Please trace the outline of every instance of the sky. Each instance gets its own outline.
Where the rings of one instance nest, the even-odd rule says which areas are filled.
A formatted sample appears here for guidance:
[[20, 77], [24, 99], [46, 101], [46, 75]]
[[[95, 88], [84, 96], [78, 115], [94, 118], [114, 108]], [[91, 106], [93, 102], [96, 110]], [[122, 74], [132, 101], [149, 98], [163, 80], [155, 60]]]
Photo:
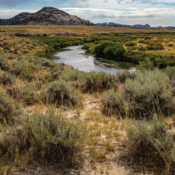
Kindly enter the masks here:
[[175, 26], [175, 0], [0, 0], [0, 17], [5, 19], [10, 18], [22, 12], [35, 12], [46, 6], [53, 7], [63, 10], [73, 15], [76, 15], [84, 19], [87, 19], [94, 23], [105, 22], [115, 22], [121, 24], [126, 24], [130, 25], [137, 24], [149, 24], [154, 27], [157, 26]]

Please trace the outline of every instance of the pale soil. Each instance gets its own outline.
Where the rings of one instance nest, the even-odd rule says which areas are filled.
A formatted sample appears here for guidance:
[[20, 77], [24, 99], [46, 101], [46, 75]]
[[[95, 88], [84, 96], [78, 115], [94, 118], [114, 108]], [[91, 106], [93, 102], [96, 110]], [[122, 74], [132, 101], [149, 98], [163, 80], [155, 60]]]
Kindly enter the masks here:
[[[119, 158], [120, 151], [121, 147], [121, 141], [125, 136], [125, 130], [120, 128], [116, 131], [120, 133], [121, 137], [116, 139], [111, 137], [110, 139], [116, 149], [112, 152], [108, 154], [107, 155], [105, 160], [101, 162], [92, 161], [88, 156], [88, 152], [91, 147], [99, 148], [99, 147], [103, 148], [103, 146], [101, 146], [101, 142], [108, 140], [108, 137], [104, 134], [102, 134], [98, 137], [99, 141], [98, 143], [94, 145], [90, 143], [89, 145], [85, 147], [85, 149], [83, 153], [84, 160], [82, 165], [81, 168], [77, 169], [73, 169], [63, 170], [60, 169], [55, 166], [50, 167], [32, 166], [28, 166], [22, 169], [17, 168], [19, 167], [13, 168], [13, 169], [11, 174], [16, 175], [71, 175], [140, 175], [144, 174], [146, 175], [148, 173], [138, 170], [138, 167], [136, 167], [127, 163]], [[105, 126], [111, 124], [111, 128], [113, 122], [110, 123], [110, 119], [105, 119], [105, 117], [101, 112], [101, 107], [99, 99], [91, 95], [84, 95], [84, 108], [79, 111], [75, 110], [63, 111], [61, 112], [69, 118], [77, 118], [86, 123], [90, 125], [94, 123], [93, 119], [87, 119], [86, 117], [90, 115], [91, 114], [95, 113], [96, 116], [100, 116], [101, 117], [96, 119], [103, 119], [104, 117], [104, 121], [98, 121], [96, 122], [101, 122], [102, 124], [100, 129], [103, 130], [103, 127], [107, 127]], [[124, 121], [120, 121], [116, 120], [116, 121], [120, 127], [120, 122], [126, 122]], [[29, 108], [31, 109], [27, 109], [27, 111], [33, 110], [33, 108]], [[115, 122], [115, 119], [111, 120]], [[126, 123], [127, 124], [128, 120]]]

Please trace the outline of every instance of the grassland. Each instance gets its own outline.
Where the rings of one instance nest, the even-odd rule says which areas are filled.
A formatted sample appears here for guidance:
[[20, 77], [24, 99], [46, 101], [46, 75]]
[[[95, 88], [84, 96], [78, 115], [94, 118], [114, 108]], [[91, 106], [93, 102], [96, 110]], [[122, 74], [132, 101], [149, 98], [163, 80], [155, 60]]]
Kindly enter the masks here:
[[[147, 34], [143, 33], [135, 34], [103, 34], [93, 35], [98, 27], [87, 27], [73, 26], [71, 29], [66, 26], [48, 26], [46, 27], [38, 26], [3, 26], [1, 29], [8, 32], [0, 36], [0, 157], [0, 174], [43, 174], [47, 173], [55, 175], [60, 173], [75, 174], [108, 174], [113, 175], [117, 173], [120, 175], [131, 173], [135, 174], [144, 173], [144, 174], [159, 173], [170, 175], [174, 173], [175, 147], [174, 137], [175, 113], [175, 71], [173, 56], [172, 60], [166, 59], [174, 55], [175, 38], [175, 34], [171, 33], [163, 33], [159, 34], [155, 33]], [[105, 73], [89, 73], [81, 72], [63, 64], [56, 64], [50, 58], [53, 53], [62, 49], [67, 46], [85, 44], [87, 51], [92, 51], [94, 47], [98, 46], [105, 41], [120, 44], [126, 51], [129, 50], [134, 53], [141, 47], [148, 48], [138, 52], [147, 54], [156, 58], [154, 59], [149, 59], [151, 67], [144, 59], [139, 63], [135, 63], [141, 71], [131, 74], [127, 72], [115, 75], [109, 75]], [[78, 33], [85, 32], [84, 28], [90, 31], [88, 36], [69, 36], [63, 35], [59, 36], [55, 35], [34, 36], [28, 35], [34, 31], [40, 33], [45, 31], [50, 32], [60, 31]], [[102, 28], [104, 33], [118, 28]], [[26, 35], [22, 35], [18, 32], [25, 29]], [[160, 66], [159, 62], [164, 63], [161, 69], [155, 68]], [[152, 43], [154, 50], [148, 50]], [[160, 42], [164, 49], [159, 45], [153, 45]], [[128, 166], [129, 161], [132, 166]], [[18, 34], [12, 35], [13, 32]]]
[[128, 27], [112, 27], [94, 26], [64, 26], [66, 25], [60, 26], [62, 25], [56, 26], [25, 26], [19, 25], [21, 26], [1, 26], [1, 27], [0, 31], [5, 32], [6, 32], [9, 34], [21, 33], [22, 34], [54, 34], [58, 33], [59, 34], [68, 33], [83, 34], [88, 35], [106, 33], [131, 33], [146, 32], [150, 33], [155, 32], [175, 32], [175, 30], [173, 29], [147, 29]]

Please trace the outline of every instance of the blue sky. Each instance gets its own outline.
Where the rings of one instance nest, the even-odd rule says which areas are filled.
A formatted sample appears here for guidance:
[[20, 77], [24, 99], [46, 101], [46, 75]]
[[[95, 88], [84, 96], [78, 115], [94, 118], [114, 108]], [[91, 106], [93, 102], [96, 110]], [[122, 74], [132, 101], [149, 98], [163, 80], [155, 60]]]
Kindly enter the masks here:
[[0, 0], [0, 18], [9, 18], [14, 16], [19, 13], [24, 12], [34, 12], [40, 9], [45, 6], [50, 6], [58, 8], [63, 10], [71, 14], [76, 15], [82, 18], [87, 19], [95, 23], [98, 22], [114, 22], [124, 24], [144, 24], [148, 23], [153, 26], [175, 26], [175, 0]]

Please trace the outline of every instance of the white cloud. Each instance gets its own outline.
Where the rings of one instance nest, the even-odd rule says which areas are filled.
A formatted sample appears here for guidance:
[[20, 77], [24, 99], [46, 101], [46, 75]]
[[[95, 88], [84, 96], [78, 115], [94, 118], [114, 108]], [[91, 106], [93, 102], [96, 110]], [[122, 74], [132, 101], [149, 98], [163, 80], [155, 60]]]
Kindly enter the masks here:
[[32, 13], [38, 11], [36, 10], [21, 10], [11, 9], [7, 9], [5, 10], [0, 10], [0, 19], [7, 19], [12, 17], [18, 14], [23, 12], [27, 12]]
[[[70, 6], [71, 8], [60, 8], [63, 10], [69, 13], [91, 21], [95, 23], [98, 22], [114, 22], [122, 24], [138, 24], [136, 23], [144, 24], [148, 23], [152, 25], [153, 26], [163, 25], [164, 26], [171, 25], [175, 26], [175, 20], [174, 22], [175, 14], [175, 6], [171, 5], [165, 5], [162, 3], [175, 3], [175, 0], [120, 0], [69, 0]], [[0, 18], [9, 18], [18, 14], [22, 12], [34, 12], [38, 10], [21, 10], [9, 9], [7, 10], [0, 10]]]
[[174, 19], [175, 15], [175, 10], [172, 8], [166, 7], [168, 8], [145, 8], [144, 10], [140, 10], [136, 8], [130, 8], [128, 9], [126, 8], [122, 10], [120, 9], [105, 9], [85, 8], [63, 8], [61, 9], [71, 14], [79, 16], [85, 19], [89, 19], [91, 21], [95, 23], [98, 22], [114, 22], [122, 24], [134, 24], [139, 23], [144, 24], [148, 23], [154, 26], [165, 25], [163, 26], [171, 25], [175, 25]]

